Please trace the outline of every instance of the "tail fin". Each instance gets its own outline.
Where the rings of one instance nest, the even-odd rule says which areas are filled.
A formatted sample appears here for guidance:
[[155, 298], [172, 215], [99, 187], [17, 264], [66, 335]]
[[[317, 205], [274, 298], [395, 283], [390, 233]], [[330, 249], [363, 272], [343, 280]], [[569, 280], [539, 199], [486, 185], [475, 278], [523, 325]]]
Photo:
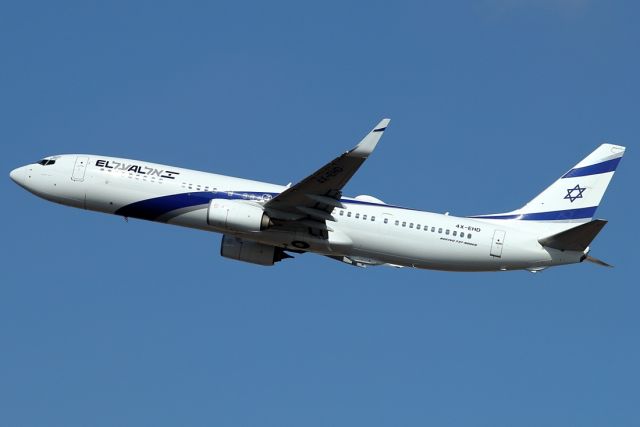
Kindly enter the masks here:
[[625, 147], [608, 144], [603, 144], [562, 176], [550, 186], [520, 209], [511, 212], [500, 214], [481, 215], [473, 217], [480, 219], [504, 219], [569, 223], [585, 223], [591, 221], [602, 198], [625, 151]]

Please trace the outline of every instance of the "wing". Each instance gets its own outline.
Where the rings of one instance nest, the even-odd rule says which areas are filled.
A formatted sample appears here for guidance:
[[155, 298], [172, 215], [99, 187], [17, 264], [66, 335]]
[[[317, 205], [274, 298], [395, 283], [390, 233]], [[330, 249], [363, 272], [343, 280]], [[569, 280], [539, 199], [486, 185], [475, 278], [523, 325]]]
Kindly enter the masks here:
[[342, 189], [368, 157], [372, 153], [389, 123], [390, 119], [383, 119], [357, 146], [331, 161], [303, 180], [290, 187], [266, 203], [265, 209], [271, 218], [287, 222], [296, 222], [301, 226], [327, 231], [326, 221], [333, 221], [331, 213], [335, 207], [342, 207], [340, 200], [342, 193]]

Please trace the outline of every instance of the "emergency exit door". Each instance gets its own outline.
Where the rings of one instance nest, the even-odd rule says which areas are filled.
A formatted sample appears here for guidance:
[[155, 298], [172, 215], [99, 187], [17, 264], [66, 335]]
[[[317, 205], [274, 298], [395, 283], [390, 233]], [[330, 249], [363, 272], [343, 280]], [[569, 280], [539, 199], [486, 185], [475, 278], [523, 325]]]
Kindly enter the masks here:
[[85, 156], [78, 156], [76, 159], [72, 175], [72, 180], [77, 181], [83, 181], [85, 174], [89, 158]]
[[496, 257], [501, 257], [502, 253], [505, 236], [505, 231], [501, 230], [496, 230], [494, 233], [493, 239], [491, 247], [490, 255]]

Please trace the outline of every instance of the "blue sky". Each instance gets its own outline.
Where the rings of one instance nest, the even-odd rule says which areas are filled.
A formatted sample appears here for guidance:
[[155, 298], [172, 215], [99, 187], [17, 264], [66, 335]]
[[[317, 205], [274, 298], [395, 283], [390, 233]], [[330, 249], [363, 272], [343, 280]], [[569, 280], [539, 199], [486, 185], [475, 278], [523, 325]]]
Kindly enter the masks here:
[[[17, 2], [0, 5], [0, 103], [4, 208], [1, 212], [0, 359], [0, 425], [19, 426], [193, 425], [198, 426], [540, 426], [640, 425], [639, 392], [638, 289], [636, 275], [637, 146], [640, 61], [637, 3], [570, 0], [482, 0], [471, 2]], [[7, 176], [11, 169], [49, 154], [87, 152], [134, 158], [285, 184], [299, 179], [357, 142], [382, 116], [393, 120], [376, 152], [345, 189], [348, 195], [372, 194], [390, 203], [461, 215], [506, 211], [520, 206], [605, 140], [629, 147], [597, 216], [611, 221], [594, 243], [593, 254], [617, 266], [612, 270], [590, 265], [567, 266], [542, 273], [464, 274], [378, 268], [360, 270], [307, 254], [267, 269], [219, 258], [219, 235], [76, 210], [47, 203], [18, 188]]]

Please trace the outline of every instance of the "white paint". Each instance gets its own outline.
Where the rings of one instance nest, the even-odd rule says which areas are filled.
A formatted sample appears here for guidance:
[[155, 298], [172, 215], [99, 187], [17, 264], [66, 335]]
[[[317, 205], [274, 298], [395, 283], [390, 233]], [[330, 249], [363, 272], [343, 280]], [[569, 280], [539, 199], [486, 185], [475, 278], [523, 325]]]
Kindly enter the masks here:
[[[16, 183], [38, 196], [57, 203], [112, 214], [125, 206], [151, 199], [176, 195], [190, 201], [200, 197], [203, 202], [164, 212], [152, 220], [181, 226], [222, 233], [247, 241], [287, 249], [301, 249], [328, 256], [356, 266], [383, 265], [457, 271], [499, 271], [519, 269], [538, 271], [550, 266], [581, 262], [588, 252], [562, 251], [541, 246], [538, 239], [576, 225], [574, 221], [527, 221], [512, 219], [465, 218], [407, 209], [385, 204], [371, 195], [331, 202], [323, 193], [306, 198], [330, 206], [334, 209], [324, 217], [311, 208], [300, 207], [297, 212], [273, 212], [283, 221], [284, 227], [265, 227], [259, 211], [267, 201], [285, 191], [295, 190], [299, 184], [284, 186], [140, 161], [93, 155], [72, 154], [52, 157], [57, 161], [53, 165], [30, 164], [12, 171], [10, 176]], [[514, 213], [528, 213], [553, 199], [553, 209], [569, 209], [600, 201], [613, 174], [609, 172], [585, 178], [567, 178], [565, 183], [559, 180], [524, 207]], [[240, 204], [247, 203], [247, 209], [240, 209], [250, 227], [222, 227], [208, 216], [209, 199], [226, 199], [230, 196]], [[622, 156], [625, 148], [605, 144], [577, 165], [581, 167], [599, 163], [603, 157], [609, 159]], [[375, 147], [383, 132], [369, 134], [357, 147], [346, 154], [364, 160]], [[567, 188], [577, 184], [588, 188], [584, 198], [577, 203], [562, 199]], [[239, 246], [237, 257], [244, 251], [251, 249], [252, 257], [263, 263], [264, 246]], [[310, 234], [305, 224], [317, 224], [319, 219], [323, 224], [326, 237]], [[387, 120], [377, 127], [388, 125]]]

